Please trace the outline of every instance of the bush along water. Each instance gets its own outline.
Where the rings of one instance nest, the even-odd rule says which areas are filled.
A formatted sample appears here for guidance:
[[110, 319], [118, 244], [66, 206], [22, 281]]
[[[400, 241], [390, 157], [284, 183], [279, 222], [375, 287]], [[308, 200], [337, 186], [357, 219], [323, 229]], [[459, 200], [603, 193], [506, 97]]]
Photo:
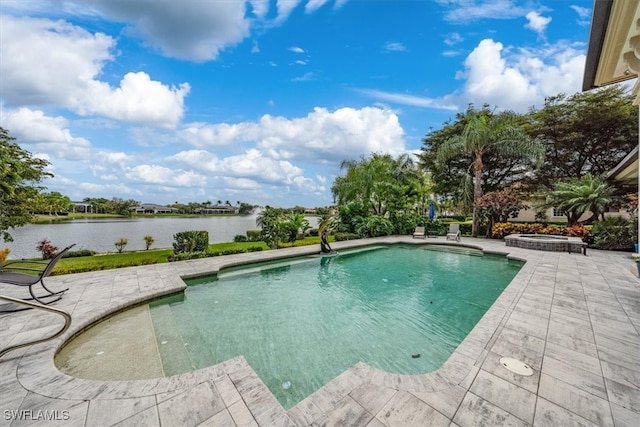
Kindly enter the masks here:
[[206, 251], [209, 245], [209, 238], [208, 231], [193, 231], [185, 231], [177, 233], [174, 236], [173, 248], [176, 255], [181, 253], [200, 252]]

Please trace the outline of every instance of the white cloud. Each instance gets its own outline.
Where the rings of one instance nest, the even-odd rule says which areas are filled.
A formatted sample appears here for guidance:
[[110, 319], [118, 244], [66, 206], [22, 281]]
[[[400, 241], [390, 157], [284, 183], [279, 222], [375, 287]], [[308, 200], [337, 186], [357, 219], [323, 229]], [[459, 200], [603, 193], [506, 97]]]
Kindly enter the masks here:
[[443, 103], [441, 99], [435, 98], [421, 97], [404, 93], [397, 93], [371, 89], [357, 89], [357, 91], [373, 98], [392, 103], [397, 104], [412, 106], [450, 110], [456, 110], [457, 106], [450, 103], [449, 104]]
[[316, 75], [312, 72], [308, 72], [300, 76], [296, 77], [290, 80], [293, 82], [300, 82], [316, 80]]
[[466, 23], [484, 19], [510, 19], [525, 15], [525, 10], [517, 5], [514, 0], [435, 0], [442, 6], [449, 10], [445, 15], [445, 19], [449, 21]]
[[[155, 0], [151, 2], [142, 0], [94, 0], [93, 7], [105, 16], [127, 24], [129, 32], [138, 36], [147, 44], [157, 48], [166, 56], [197, 61], [205, 61], [216, 59], [220, 51], [228, 47], [236, 45], [249, 35], [250, 21], [245, 15], [246, 5], [244, 1], [195, 1]], [[252, 4], [259, 14], [264, 14], [268, 5], [254, 0]]]
[[288, 49], [288, 50], [295, 53], [301, 54], [305, 53], [304, 49], [301, 48], [297, 46], [293, 46]]
[[62, 106], [82, 115], [102, 115], [109, 118], [169, 128], [173, 127], [181, 120], [184, 110], [184, 99], [191, 89], [187, 83], [172, 88], [152, 79], [144, 72], [128, 73], [122, 78], [119, 87], [113, 88], [107, 83], [97, 79], [107, 61], [114, 60], [111, 52], [115, 47], [115, 40], [103, 34], [92, 34], [83, 29], [61, 21], [1, 16], [0, 23], [3, 29], [0, 39], [0, 50], [4, 53], [0, 65], [0, 93], [4, 102], [9, 106], [17, 105]]
[[388, 42], [383, 46], [383, 50], [387, 52], [403, 52], [407, 50], [406, 46], [401, 43], [395, 42]]
[[264, 18], [267, 14], [269, 10], [269, 0], [249, 0], [253, 13], [257, 18]]
[[458, 44], [462, 42], [464, 39], [459, 33], [451, 33], [445, 38], [444, 43], [449, 46], [453, 46]]
[[539, 36], [543, 36], [548, 24], [552, 21], [552, 17], [545, 17], [534, 11], [532, 11], [526, 14], [526, 18], [529, 22], [524, 27], [532, 30], [538, 34]]
[[91, 97], [85, 97], [78, 105], [76, 109], [81, 114], [99, 114], [119, 120], [142, 123], [158, 127], [171, 128], [175, 127], [181, 120], [184, 112], [184, 99], [190, 90], [190, 85], [186, 83], [170, 88], [157, 81], [152, 81], [148, 74], [141, 72], [134, 73], [130, 72], [125, 75], [118, 88], [113, 89], [105, 83], [99, 82], [93, 82]]
[[591, 10], [590, 8], [587, 8], [574, 5], [569, 6], [578, 14], [578, 24], [582, 26], [587, 26], [590, 24]]
[[287, 20], [292, 11], [297, 7], [301, 0], [277, 0], [276, 6], [277, 12], [277, 16], [274, 21], [274, 24], [277, 25], [282, 23]]
[[305, 6], [305, 11], [306, 13], [310, 13], [314, 12], [320, 8], [327, 3], [328, 3], [329, 0], [309, 0]]
[[[279, 116], [264, 115], [256, 122], [244, 122], [233, 124], [224, 123], [215, 125], [198, 123], [187, 125], [185, 129], [179, 131], [179, 137], [197, 147], [233, 146], [250, 142], [274, 159], [302, 159], [320, 163], [336, 162], [345, 158], [373, 152], [388, 153], [395, 155], [403, 153], [405, 149], [404, 134], [397, 115], [392, 110], [370, 107], [356, 109], [344, 107], [331, 112], [324, 108], [316, 108], [305, 117], [290, 119]], [[216, 168], [218, 160], [199, 152], [193, 160], [199, 160]], [[179, 160], [189, 160], [182, 157]]]
[[68, 127], [68, 120], [62, 116], [54, 117], [46, 116], [43, 111], [29, 109], [24, 107], [16, 110], [3, 110], [0, 120], [2, 127], [10, 130], [12, 136], [16, 137], [19, 143], [29, 146], [33, 145], [35, 149], [45, 151], [60, 159], [75, 160], [87, 160], [90, 156], [91, 143], [86, 139], [81, 137], [74, 137]]
[[462, 108], [471, 102], [480, 105], [487, 103], [506, 109], [524, 112], [531, 106], [543, 102], [544, 96], [575, 92], [580, 90], [585, 58], [584, 54], [562, 43], [555, 45], [547, 45], [537, 50], [522, 49], [514, 53], [509, 52], [502, 44], [486, 38], [470, 53], [465, 61], [465, 71], [459, 77], [467, 79], [461, 92], [444, 97], [450, 101], [455, 101]]
[[125, 174], [126, 178], [132, 181], [150, 184], [161, 185], [172, 187], [198, 187], [206, 185], [206, 176], [191, 171], [177, 170], [173, 170], [163, 166], [155, 165], [138, 165], [128, 170]]

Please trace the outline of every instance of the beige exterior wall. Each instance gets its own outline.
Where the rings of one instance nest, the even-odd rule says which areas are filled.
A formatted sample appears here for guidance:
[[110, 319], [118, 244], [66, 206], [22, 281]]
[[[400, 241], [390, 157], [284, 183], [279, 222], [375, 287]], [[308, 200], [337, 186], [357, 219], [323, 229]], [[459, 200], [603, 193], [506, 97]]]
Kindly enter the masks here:
[[[535, 222], [536, 209], [530, 207], [529, 209], [520, 211], [517, 217], [509, 219], [510, 222]], [[551, 208], [546, 210], [547, 220], [549, 222], [566, 223], [567, 219], [565, 215], [558, 216], [554, 216], [554, 210]], [[629, 217], [628, 213], [623, 210], [618, 211], [612, 210], [612, 211], [605, 213], [605, 217], [609, 217], [620, 216], [628, 219]], [[580, 219], [580, 221], [585, 221], [591, 217], [591, 213], [589, 212], [583, 215]], [[528, 201], [523, 203], [528, 206], [533, 206], [532, 202]]]

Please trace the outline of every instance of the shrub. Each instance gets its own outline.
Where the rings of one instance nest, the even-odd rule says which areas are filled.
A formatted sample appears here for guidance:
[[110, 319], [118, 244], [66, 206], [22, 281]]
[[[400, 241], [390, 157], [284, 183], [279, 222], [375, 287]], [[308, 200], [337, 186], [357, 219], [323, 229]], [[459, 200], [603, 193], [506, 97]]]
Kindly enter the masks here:
[[120, 238], [119, 240], [114, 243], [116, 244], [114, 244], [117, 249], [118, 253], [121, 253], [128, 243], [128, 239], [124, 238]]
[[0, 251], [0, 266], [4, 265], [4, 263], [5, 263], [9, 253], [10, 253], [10, 249], [9, 248], [5, 248], [1, 250]]
[[66, 252], [63, 256], [63, 258], [67, 258], [82, 257], [92, 256], [96, 254], [96, 251], [94, 251], [86, 249], [79, 249], [81, 250], [74, 251], [70, 251]]
[[317, 237], [319, 234], [319, 229], [317, 228], [312, 228], [308, 230], [307, 233], [308, 236]]
[[335, 240], [338, 241], [353, 240], [358, 239], [361, 237], [357, 234], [353, 233], [345, 233], [341, 232], [335, 234]]
[[261, 237], [261, 230], [257, 229], [259, 230], [247, 230], [246, 233], [248, 240], [248, 241], [253, 242], [260, 241]]
[[38, 242], [38, 246], [35, 248], [42, 253], [42, 259], [50, 259], [54, 257], [56, 252], [58, 249], [58, 247], [50, 244], [52, 243], [47, 239], [46, 238]]
[[595, 222], [593, 226], [592, 231], [594, 238], [594, 247], [599, 249], [620, 250], [632, 250], [636, 241], [635, 221], [631, 221], [618, 217], [611, 217], [604, 220]]
[[152, 236], [148, 235], [147, 234], [144, 238], [146, 250], [150, 250], [149, 249], [154, 242], [154, 238]]
[[424, 223], [426, 231], [428, 235], [435, 235], [442, 236], [447, 234], [448, 228], [445, 224], [438, 220], [428, 221]]
[[185, 231], [174, 234], [173, 250], [177, 254], [187, 252], [201, 252], [207, 250], [209, 243], [209, 236], [207, 231]]
[[247, 236], [238, 234], [239, 235], [235, 235], [233, 239], [234, 242], [247, 242], [248, 240]]

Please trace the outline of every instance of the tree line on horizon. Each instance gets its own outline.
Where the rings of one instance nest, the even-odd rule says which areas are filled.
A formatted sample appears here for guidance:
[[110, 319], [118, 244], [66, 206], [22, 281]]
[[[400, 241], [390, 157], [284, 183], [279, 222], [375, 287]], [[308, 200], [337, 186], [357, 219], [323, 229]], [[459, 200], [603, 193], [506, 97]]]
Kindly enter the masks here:
[[[462, 218], [471, 215], [473, 219], [472, 234], [477, 236], [481, 224], [490, 224], [523, 208], [521, 200], [534, 197], [543, 201], [536, 209], [553, 206], [565, 211], [569, 224], [587, 210], [593, 213], [591, 220], [597, 220], [609, 205], [628, 206], [634, 202], [624, 198], [632, 189], [616, 183], [607, 182], [603, 177], [638, 145], [638, 109], [633, 106], [631, 94], [619, 84], [598, 90], [570, 95], [561, 94], [546, 98], [543, 107], [520, 114], [489, 107], [469, 105], [466, 111], [457, 114], [437, 129], [430, 129], [422, 141], [420, 152], [414, 157], [406, 153], [397, 157], [380, 153], [362, 154], [358, 159], [345, 159], [341, 164], [341, 173], [331, 187], [338, 219], [337, 231], [362, 237], [396, 233], [407, 234], [418, 224], [428, 222], [428, 204], [436, 204], [439, 210]], [[68, 197], [55, 192], [47, 193], [39, 183], [53, 174], [45, 170], [48, 161], [36, 158], [13, 142], [6, 129], [0, 128], [0, 153], [3, 160], [0, 171], [1, 203], [0, 231], [6, 239], [8, 229], [28, 222], [35, 203], [42, 212], [58, 211], [56, 203], [69, 203]], [[99, 211], [127, 214], [137, 201], [120, 199], [86, 198]], [[210, 202], [181, 203], [171, 205], [183, 213], [192, 213]], [[242, 207], [254, 207], [249, 204], [237, 202]], [[321, 215], [328, 216], [328, 208]]]

